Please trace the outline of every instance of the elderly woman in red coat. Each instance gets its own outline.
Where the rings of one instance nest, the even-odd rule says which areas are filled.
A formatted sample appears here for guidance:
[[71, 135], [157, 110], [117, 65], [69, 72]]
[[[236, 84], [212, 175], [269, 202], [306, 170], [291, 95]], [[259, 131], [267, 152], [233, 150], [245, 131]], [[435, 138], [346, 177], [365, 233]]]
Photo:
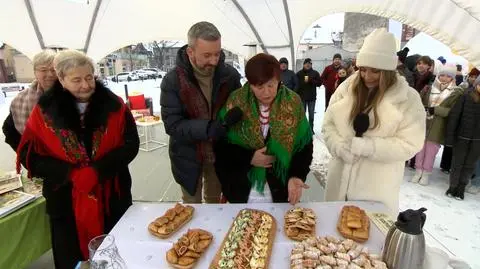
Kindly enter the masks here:
[[131, 188], [131, 177], [127, 166], [137, 155], [139, 147], [139, 138], [133, 117], [123, 101], [101, 83], [94, 80], [94, 63], [82, 53], [74, 50], [67, 50], [58, 53], [54, 60], [58, 80], [49, 91], [42, 96], [33, 110], [27, 123], [17, 150], [18, 161], [26, 167], [30, 176], [44, 178], [43, 195], [46, 200], [47, 212], [50, 217], [53, 255], [56, 269], [73, 269], [78, 261], [88, 259], [88, 243], [92, 238], [109, 232], [132, 203]]

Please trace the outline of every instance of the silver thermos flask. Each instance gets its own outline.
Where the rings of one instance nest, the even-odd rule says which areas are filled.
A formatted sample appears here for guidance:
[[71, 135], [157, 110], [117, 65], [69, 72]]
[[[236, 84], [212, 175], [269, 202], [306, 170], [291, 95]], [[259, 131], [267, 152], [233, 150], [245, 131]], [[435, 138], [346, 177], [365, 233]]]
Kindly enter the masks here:
[[400, 213], [395, 223], [388, 232], [383, 250], [383, 260], [387, 265], [389, 269], [422, 269], [425, 256], [425, 238], [423, 232], [423, 227], [426, 221], [425, 208], [421, 208], [416, 210], [409, 209]]

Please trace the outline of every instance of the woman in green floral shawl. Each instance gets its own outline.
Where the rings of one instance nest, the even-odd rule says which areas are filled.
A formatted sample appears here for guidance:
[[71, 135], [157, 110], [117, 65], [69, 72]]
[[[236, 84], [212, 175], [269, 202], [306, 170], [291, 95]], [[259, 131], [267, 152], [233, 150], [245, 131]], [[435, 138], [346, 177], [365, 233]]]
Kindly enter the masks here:
[[303, 188], [308, 188], [305, 182], [313, 154], [312, 131], [306, 117], [300, 97], [294, 92], [280, 84], [280, 64], [273, 56], [261, 53], [251, 58], [247, 63], [245, 72], [248, 82], [241, 88], [233, 92], [228, 99], [225, 106], [219, 113], [219, 118], [223, 120], [228, 111], [235, 107], [239, 107], [243, 112], [243, 119], [228, 129], [226, 138], [217, 142], [215, 148], [216, 160], [215, 164], [217, 175], [222, 185], [222, 191], [227, 200], [232, 203], [261, 202], [289, 202], [294, 205], [300, 200]]

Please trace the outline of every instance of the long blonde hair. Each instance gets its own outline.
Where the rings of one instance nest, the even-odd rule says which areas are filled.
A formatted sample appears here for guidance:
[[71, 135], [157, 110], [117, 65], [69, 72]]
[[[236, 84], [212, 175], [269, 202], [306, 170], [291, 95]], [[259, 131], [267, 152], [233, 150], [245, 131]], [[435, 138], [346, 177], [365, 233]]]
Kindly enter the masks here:
[[373, 110], [374, 116], [374, 120], [373, 127], [371, 124], [371, 129], [377, 128], [380, 124], [378, 117], [377, 107], [382, 100], [387, 90], [397, 82], [397, 71], [380, 70], [380, 74], [379, 87], [375, 89], [370, 94], [370, 90], [366, 86], [361, 77], [360, 71], [358, 71], [358, 75], [353, 79], [352, 86], [354, 98], [354, 103], [350, 115], [350, 120], [352, 123], [356, 116], [360, 113], [365, 113]]

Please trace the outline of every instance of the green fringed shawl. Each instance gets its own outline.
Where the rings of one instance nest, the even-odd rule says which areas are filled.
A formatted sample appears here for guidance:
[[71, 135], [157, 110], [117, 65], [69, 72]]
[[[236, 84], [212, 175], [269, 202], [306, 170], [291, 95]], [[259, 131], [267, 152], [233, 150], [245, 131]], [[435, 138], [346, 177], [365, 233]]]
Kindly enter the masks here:
[[[234, 107], [239, 106], [244, 113], [242, 120], [229, 129], [227, 135], [228, 142], [252, 150], [257, 150], [266, 146], [268, 155], [276, 156], [276, 160], [273, 166], [274, 173], [284, 184], [286, 183], [291, 160], [293, 155], [301, 149], [312, 140], [312, 131], [306, 118], [304, 109], [300, 97], [295, 93], [282, 85], [278, 90], [276, 97], [273, 102], [269, 115], [270, 119], [270, 136], [265, 146], [265, 144], [261, 129], [258, 102], [254, 94], [250, 89], [250, 85], [247, 82], [243, 87], [233, 92], [228, 99], [225, 106], [219, 112], [218, 118], [223, 120], [227, 112]], [[252, 167], [248, 174], [248, 178], [252, 185], [258, 192], [263, 193], [266, 180], [266, 169], [259, 167]]]

